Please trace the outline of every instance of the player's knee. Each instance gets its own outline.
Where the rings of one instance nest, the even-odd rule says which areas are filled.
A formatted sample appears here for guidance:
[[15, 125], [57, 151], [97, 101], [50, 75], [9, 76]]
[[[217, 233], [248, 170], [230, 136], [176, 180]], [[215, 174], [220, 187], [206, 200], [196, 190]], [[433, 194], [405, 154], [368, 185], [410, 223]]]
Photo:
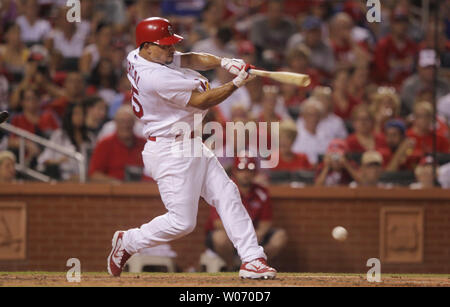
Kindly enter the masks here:
[[175, 223], [174, 227], [177, 231], [177, 232], [181, 234], [186, 235], [190, 233], [194, 230], [196, 226], [196, 222], [195, 220], [193, 221], [186, 220], [184, 221], [179, 221]]

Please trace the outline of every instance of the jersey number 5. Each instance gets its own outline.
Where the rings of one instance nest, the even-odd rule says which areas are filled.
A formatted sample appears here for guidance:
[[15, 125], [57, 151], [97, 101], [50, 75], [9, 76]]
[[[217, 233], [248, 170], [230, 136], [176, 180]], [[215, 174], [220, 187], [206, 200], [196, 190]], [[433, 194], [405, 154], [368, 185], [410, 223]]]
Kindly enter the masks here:
[[143, 108], [141, 104], [138, 100], [135, 95], [137, 95], [139, 94], [137, 89], [133, 87], [132, 88], [132, 101], [133, 111], [136, 116], [140, 119], [143, 115]]

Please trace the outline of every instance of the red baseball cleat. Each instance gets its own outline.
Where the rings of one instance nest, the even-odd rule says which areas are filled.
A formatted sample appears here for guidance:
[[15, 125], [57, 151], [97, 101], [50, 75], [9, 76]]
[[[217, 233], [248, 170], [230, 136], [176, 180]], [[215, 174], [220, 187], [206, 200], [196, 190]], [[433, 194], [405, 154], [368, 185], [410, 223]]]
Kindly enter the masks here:
[[121, 273], [127, 261], [131, 256], [124, 248], [122, 243], [123, 241], [123, 237], [124, 231], [116, 231], [113, 237], [112, 242], [112, 250], [108, 257], [107, 262], [107, 268], [110, 275], [115, 276], [120, 276]]
[[277, 271], [273, 268], [267, 265], [265, 258], [259, 258], [248, 262], [243, 263], [240, 268], [239, 275], [241, 278], [248, 279], [275, 279]]

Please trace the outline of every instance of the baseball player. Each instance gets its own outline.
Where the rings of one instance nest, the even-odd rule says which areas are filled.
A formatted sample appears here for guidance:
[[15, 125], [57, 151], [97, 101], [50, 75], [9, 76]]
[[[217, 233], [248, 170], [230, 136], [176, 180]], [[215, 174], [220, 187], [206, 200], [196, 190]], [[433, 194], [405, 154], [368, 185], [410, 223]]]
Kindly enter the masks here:
[[[112, 241], [112, 249], [107, 261], [108, 271], [112, 276], [119, 276], [127, 260], [142, 249], [162, 244], [189, 234], [195, 228], [197, 216], [199, 198], [203, 197], [207, 203], [215, 207], [223, 223], [226, 233], [237, 250], [242, 262], [239, 273], [240, 278], [275, 278], [276, 270], [267, 265], [264, 250], [258, 243], [252, 221], [242, 203], [237, 186], [232, 182], [215, 156], [202, 142], [200, 137], [193, 137], [194, 125], [194, 114], [205, 115], [209, 108], [220, 103], [253, 78], [247, 72], [250, 65], [239, 59], [220, 58], [210, 54], [200, 53], [178, 53], [173, 46], [184, 38], [174, 33], [169, 21], [158, 16], [141, 21], [136, 28], [136, 44], [138, 48], [128, 54], [128, 77], [132, 85], [132, 103], [135, 115], [144, 123], [144, 132], [147, 142], [142, 153], [145, 170], [156, 182], [167, 212], [138, 228], [115, 232]], [[221, 67], [236, 75], [232, 81], [210, 90], [208, 80], [194, 70], [207, 70]], [[200, 148], [202, 155], [198, 157], [183, 155], [179, 144], [189, 142], [193, 147]], [[172, 129], [180, 121], [190, 126], [190, 132], [182, 135]]]

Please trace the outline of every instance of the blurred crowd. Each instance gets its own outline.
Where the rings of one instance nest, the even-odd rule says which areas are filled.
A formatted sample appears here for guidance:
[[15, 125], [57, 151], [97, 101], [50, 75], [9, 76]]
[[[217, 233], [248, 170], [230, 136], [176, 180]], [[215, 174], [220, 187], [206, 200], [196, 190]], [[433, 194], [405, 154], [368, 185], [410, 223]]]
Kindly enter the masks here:
[[[279, 122], [279, 150], [271, 153], [279, 160], [277, 168], [261, 170], [258, 180], [264, 185], [290, 182], [323, 186], [378, 186], [409, 185], [412, 189], [435, 186], [450, 187], [450, 61], [450, 0], [439, 1], [439, 21], [430, 17], [425, 24], [417, 14], [421, 0], [384, 0], [381, 6], [381, 22], [366, 22], [366, 1], [350, 0], [327, 1], [323, 0], [213, 0], [81, 0], [81, 22], [68, 22], [66, 16], [69, 9], [65, 0], [2, 0], [0, 10], [0, 109], [11, 112], [10, 124], [80, 152], [86, 155], [89, 180], [107, 182], [141, 180], [152, 180], [142, 174], [141, 152], [145, 142], [140, 124], [136, 122], [130, 103], [130, 85], [126, 76], [126, 55], [135, 48], [134, 32], [136, 24], [142, 19], [153, 16], [164, 16], [172, 22], [176, 31], [186, 39], [176, 47], [181, 52], [206, 52], [225, 57], [240, 58], [262, 69], [288, 71], [307, 74], [311, 77], [311, 84], [305, 88], [278, 83], [258, 77], [237, 91], [207, 114], [205, 121], [230, 122]], [[40, 171], [57, 180], [77, 180], [79, 173], [75, 160], [26, 140], [24, 161], [30, 168]], [[10, 181], [19, 176], [11, 166], [18, 158], [20, 138], [0, 130], [0, 181]], [[213, 87], [231, 80], [232, 76], [222, 69], [205, 72]], [[269, 130], [258, 129], [258, 134], [265, 133], [269, 140], [273, 137]], [[224, 167], [231, 167], [233, 163], [221, 157]], [[243, 149], [253, 150], [245, 143], [243, 148], [235, 148], [236, 152]], [[438, 175], [435, 181], [434, 169]]]

